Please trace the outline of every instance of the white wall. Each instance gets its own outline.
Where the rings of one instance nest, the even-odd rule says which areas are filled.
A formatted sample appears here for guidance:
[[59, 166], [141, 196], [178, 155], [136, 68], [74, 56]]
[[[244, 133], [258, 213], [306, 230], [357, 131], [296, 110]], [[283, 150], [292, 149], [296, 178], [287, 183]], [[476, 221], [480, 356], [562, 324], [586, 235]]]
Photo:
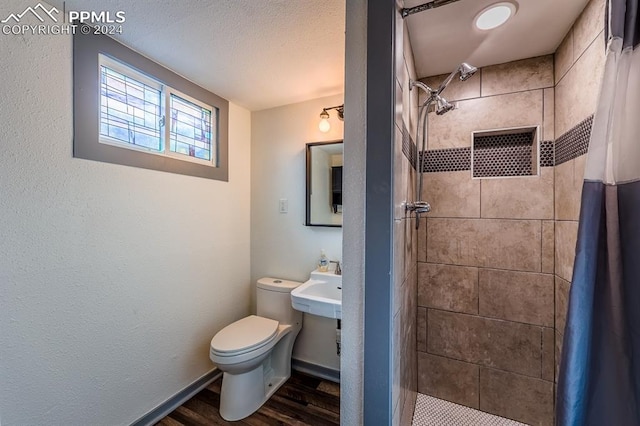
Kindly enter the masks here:
[[[220, 328], [249, 313], [251, 292], [250, 263], [250, 112], [231, 104], [230, 109], [230, 176], [229, 183], [72, 158], [72, 49], [70, 36], [0, 36], [0, 92], [2, 96], [0, 111], [0, 377], [0, 409], [3, 425], [46, 425], [129, 424], [213, 368], [208, 356], [210, 340]], [[25, 9], [25, 2], [10, 0], [0, 4], [0, 17]]]
[[[252, 113], [251, 174], [251, 271], [252, 282], [263, 276], [284, 278], [303, 282], [307, 280], [311, 271], [316, 268], [321, 249], [325, 249], [329, 259], [342, 259], [342, 228], [304, 227], [305, 211], [305, 143], [342, 139], [343, 123], [337, 119], [335, 111], [330, 112], [331, 131], [323, 133], [318, 130], [319, 116], [322, 108], [343, 104], [342, 95], [323, 98]], [[322, 366], [338, 370], [340, 362], [335, 350], [335, 320], [305, 314], [303, 329], [297, 339], [294, 349], [294, 358]], [[288, 214], [281, 214], [278, 209], [279, 199], [288, 199]]]

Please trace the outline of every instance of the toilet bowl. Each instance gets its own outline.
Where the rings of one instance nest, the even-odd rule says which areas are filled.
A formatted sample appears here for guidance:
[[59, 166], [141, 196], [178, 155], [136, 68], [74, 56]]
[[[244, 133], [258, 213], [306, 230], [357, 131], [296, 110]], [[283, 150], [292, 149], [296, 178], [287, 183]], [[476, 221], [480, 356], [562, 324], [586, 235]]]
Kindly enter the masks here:
[[220, 400], [220, 415], [226, 420], [231, 421], [243, 419], [259, 409], [290, 376], [291, 368], [291, 356], [293, 345], [302, 324], [302, 313], [292, 308], [290, 292], [302, 283], [272, 278], [262, 278], [257, 281], [257, 315], [252, 315], [239, 320], [225, 327], [212, 338], [210, 349], [210, 358], [223, 373], [223, 377]]

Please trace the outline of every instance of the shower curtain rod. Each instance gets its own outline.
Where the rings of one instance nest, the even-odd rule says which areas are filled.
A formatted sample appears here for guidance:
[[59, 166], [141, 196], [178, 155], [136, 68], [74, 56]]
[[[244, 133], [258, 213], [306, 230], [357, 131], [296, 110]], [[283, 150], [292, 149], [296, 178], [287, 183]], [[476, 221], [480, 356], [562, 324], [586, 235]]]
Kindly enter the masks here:
[[456, 2], [461, 0], [434, 0], [414, 7], [408, 8], [402, 8], [401, 13], [402, 18], [405, 18], [410, 15], [424, 11], [437, 8], [443, 6]]

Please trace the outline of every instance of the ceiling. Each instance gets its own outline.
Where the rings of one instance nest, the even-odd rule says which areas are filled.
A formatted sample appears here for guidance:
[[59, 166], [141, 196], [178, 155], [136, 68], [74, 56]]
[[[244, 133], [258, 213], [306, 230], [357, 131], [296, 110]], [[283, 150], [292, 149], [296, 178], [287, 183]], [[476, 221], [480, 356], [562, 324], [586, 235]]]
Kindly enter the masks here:
[[[314, 0], [218, 0], [212, 1], [190, 0], [66, 0], [65, 10], [126, 12], [126, 21], [122, 24], [123, 33], [114, 37], [121, 42], [203, 87], [252, 111], [343, 93], [344, 89], [345, 0], [318, 1]], [[63, 0], [46, 0], [62, 11]]]
[[[344, 93], [345, 0], [215, 0], [211, 1], [191, 0], [47, 0], [61, 10], [64, 2], [66, 10], [125, 11], [126, 17], [122, 33], [114, 38], [202, 86], [235, 103], [254, 111], [337, 94]], [[504, 25], [494, 30], [482, 32], [473, 28], [473, 19], [479, 11], [500, 0], [462, 0], [448, 5], [406, 17], [418, 78], [451, 72], [461, 62], [465, 61], [479, 67], [547, 54], [554, 52], [588, 0], [516, 0], [519, 4], [517, 14]], [[428, 0], [405, 0], [405, 7], [417, 6]]]
[[[475, 16], [486, 7], [503, 0], [461, 0], [449, 5], [411, 15], [406, 19], [415, 62], [416, 72], [419, 78], [452, 72], [463, 61], [478, 67], [496, 64], [554, 53], [573, 23], [589, 0], [512, 0], [519, 4], [516, 14], [502, 26], [490, 31], [480, 31], [473, 26]], [[416, 6], [427, 2], [427, 0], [405, 0], [405, 8]]]

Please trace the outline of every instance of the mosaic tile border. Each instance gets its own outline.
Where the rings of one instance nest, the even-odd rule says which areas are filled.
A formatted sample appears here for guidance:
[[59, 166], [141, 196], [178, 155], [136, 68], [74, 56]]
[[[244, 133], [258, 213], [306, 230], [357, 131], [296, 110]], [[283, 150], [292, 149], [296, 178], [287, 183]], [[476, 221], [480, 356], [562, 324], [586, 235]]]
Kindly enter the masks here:
[[[593, 121], [593, 114], [554, 141], [542, 141], [540, 145], [540, 167], [553, 167], [576, 158], [587, 153]], [[465, 171], [471, 169], [471, 148], [455, 148], [435, 150], [427, 150], [424, 166], [424, 173], [458, 171]], [[410, 154], [405, 153], [416, 169], [415, 162]], [[403, 134], [403, 152], [405, 152], [405, 143]], [[490, 157], [497, 154], [489, 153]], [[414, 148], [416, 145], [410, 140]]]
[[417, 397], [412, 426], [527, 426], [526, 424], [494, 415], [447, 401], [419, 393]]
[[593, 121], [593, 115], [591, 115], [558, 138], [556, 139], [555, 148], [555, 165], [559, 165], [578, 157], [588, 152], [589, 143]]
[[549, 141], [542, 141], [540, 145], [540, 167], [554, 167], [555, 145], [555, 141], [551, 140]]
[[412, 167], [417, 171], [416, 153], [417, 155], [417, 147], [411, 136], [409, 131], [403, 123], [402, 130], [402, 151], [405, 156], [408, 160]]
[[453, 148], [437, 150], [427, 150], [423, 166], [423, 171], [427, 173], [436, 172], [461, 171], [470, 170], [471, 166], [471, 150], [470, 146], [465, 148]]

